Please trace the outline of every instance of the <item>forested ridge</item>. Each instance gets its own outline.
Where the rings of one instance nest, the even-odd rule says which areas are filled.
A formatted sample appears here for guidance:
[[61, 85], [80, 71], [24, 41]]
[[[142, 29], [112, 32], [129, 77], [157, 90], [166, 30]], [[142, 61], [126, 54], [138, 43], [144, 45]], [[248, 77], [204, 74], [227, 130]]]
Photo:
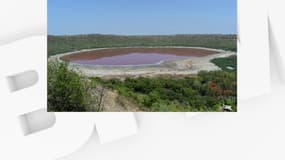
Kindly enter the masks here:
[[235, 51], [237, 50], [237, 35], [209, 34], [199, 34], [187, 35], [189, 34], [181, 35], [161, 35], [139, 36], [110, 35], [90, 34], [86, 35], [76, 35], [60, 36], [48, 35], [48, 56], [50, 56], [58, 54], [72, 51], [76, 51], [84, 49], [103, 48], [129, 47], [151, 47], [174, 46], [197, 47], [203, 47], [226, 50]]

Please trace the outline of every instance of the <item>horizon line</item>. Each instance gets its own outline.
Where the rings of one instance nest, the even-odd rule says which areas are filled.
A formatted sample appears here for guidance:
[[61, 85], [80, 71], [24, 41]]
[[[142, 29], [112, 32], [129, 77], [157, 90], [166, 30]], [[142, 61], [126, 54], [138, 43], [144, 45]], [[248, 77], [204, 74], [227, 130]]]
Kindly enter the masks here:
[[196, 33], [190, 34], [192, 33], [186, 34], [110, 34], [94, 33], [88, 33], [84, 34], [46, 34], [49, 36], [74, 36], [91, 35], [97, 35], [114, 36], [170, 36], [187, 35], [237, 35], [237, 33], [204, 33], [206, 34], [202, 33]]

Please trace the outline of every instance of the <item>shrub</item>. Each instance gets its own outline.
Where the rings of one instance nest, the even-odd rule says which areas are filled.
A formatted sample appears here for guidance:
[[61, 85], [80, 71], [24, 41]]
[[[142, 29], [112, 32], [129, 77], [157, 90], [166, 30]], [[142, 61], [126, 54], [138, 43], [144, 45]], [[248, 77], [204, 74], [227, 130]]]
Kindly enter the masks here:
[[59, 112], [64, 111], [76, 111], [80, 112], [82, 111], [86, 111], [87, 105], [86, 97], [88, 97], [87, 94], [86, 89], [84, 86], [82, 77], [74, 71], [72, 70], [68, 70], [67, 64], [65, 63], [49, 62], [48, 65], [48, 110], [51, 111], [55, 111]]
[[236, 108], [236, 72], [218, 71], [201, 71], [196, 77], [176, 78], [171, 79], [167, 78], [128, 78], [124, 81], [112, 80], [107, 80], [104, 82], [105, 86], [111, 89], [117, 90], [119, 94], [126, 96], [131, 98], [137, 103], [141, 110], [146, 111], [194, 111], [221, 111], [222, 104], [227, 104], [232, 106], [235, 112]]

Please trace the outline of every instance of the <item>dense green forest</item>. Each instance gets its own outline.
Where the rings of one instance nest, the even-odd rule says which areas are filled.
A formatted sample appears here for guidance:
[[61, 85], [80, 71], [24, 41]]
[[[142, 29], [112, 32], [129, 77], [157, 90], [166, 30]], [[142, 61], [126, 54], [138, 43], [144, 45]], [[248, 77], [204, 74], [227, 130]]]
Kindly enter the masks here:
[[154, 36], [130, 36], [108, 35], [91, 34], [89, 35], [85, 35], [63, 36], [56, 36], [48, 35], [48, 56], [54, 55], [71, 51], [76, 51], [84, 49], [101, 48], [124, 47], [136, 47], [145, 46], [143, 47], [152, 46], [158, 47], [161, 46], [176, 46], [203, 47], [235, 51], [237, 50], [236, 44], [237, 40], [237, 35], [210, 35], [204, 34], [206, 35], [168, 35], [158, 36], [160, 35]]
[[[237, 89], [236, 61], [236, 56], [232, 56], [225, 58], [218, 58], [213, 60], [214, 63], [223, 69], [222, 71], [202, 71], [195, 77], [178, 78], [174, 79], [164, 78], [128, 78], [122, 81], [116, 79], [108, 80], [101, 80], [97, 78], [93, 78], [93, 80], [99, 82], [109, 88], [118, 91], [119, 94], [131, 98], [134, 102], [138, 104], [143, 111], [170, 111], [175, 112], [180, 111], [184, 112], [191, 111], [195, 112], [202, 111], [221, 111], [221, 106], [224, 104], [229, 105], [233, 107], [233, 111], [237, 111]], [[231, 71], [226, 68], [229, 63], [235, 69]]]
[[[232, 106], [233, 111], [237, 111], [237, 74], [236, 69], [237, 67], [236, 56], [232, 56], [225, 58], [218, 58], [211, 61], [223, 69], [219, 71], [201, 71], [197, 76], [193, 77], [177, 78], [173, 79], [165, 78], [128, 78], [124, 80], [113, 79], [109, 80], [104, 80], [96, 77], [90, 78], [82, 77], [75, 72], [67, 69], [67, 64], [49, 64], [48, 73], [48, 103], [50, 111], [100, 111], [100, 105], [98, 97], [91, 94], [92, 88], [96, 88], [96, 86], [102, 86], [115, 91], [128, 98], [139, 106], [142, 111], [166, 111], [181, 112], [194, 111], [208, 112], [222, 111], [221, 106], [224, 104]], [[229, 70], [226, 66], [230, 66], [234, 69]]]

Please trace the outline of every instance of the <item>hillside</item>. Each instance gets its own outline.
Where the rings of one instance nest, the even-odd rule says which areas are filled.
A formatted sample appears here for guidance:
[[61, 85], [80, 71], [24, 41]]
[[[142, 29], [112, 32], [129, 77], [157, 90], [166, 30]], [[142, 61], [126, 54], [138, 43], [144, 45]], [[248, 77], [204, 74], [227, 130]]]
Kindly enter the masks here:
[[84, 49], [99, 48], [127, 47], [152, 46], [168, 46], [203, 47], [235, 51], [237, 50], [236, 43], [237, 39], [237, 35], [207, 35], [209, 34], [201, 35], [168, 35], [170, 36], [165, 35], [161, 36], [157, 35], [149, 36], [130, 36], [108, 35], [91, 34], [87, 35], [76, 35], [62, 36], [58, 36], [48, 35], [48, 56], [55, 55], [61, 53], [80, 50]]

